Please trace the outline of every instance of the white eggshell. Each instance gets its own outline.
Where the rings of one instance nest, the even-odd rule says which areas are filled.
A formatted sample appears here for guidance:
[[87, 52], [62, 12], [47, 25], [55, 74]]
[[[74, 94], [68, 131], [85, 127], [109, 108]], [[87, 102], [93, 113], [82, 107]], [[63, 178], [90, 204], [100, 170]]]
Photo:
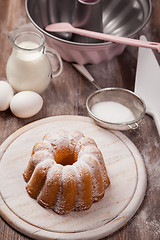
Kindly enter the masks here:
[[9, 108], [10, 104], [10, 102], [13, 96], [14, 96], [14, 92], [12, 88], [8, 82], [4, 81], [0, 81], [0, 111], [3, 111]]
[[37, 93], [32, 91], [23, 91], [18, 93], [12, 98], [12, 99], [10, 103], [10, 108], [13, 114], [18, 117], [21, 118], [26, 118], [31, 117], [38, 113], [41, 109], [43, 105], [43, 100], [41, 96]]

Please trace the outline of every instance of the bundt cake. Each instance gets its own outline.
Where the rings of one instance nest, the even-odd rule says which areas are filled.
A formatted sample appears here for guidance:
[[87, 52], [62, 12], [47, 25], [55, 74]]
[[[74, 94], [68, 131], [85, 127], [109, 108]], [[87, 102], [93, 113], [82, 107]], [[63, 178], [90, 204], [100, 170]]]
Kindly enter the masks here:
[[99, 201], [104, 195], [105, 189], [109, 186], [110, 182], [101, 151], [98, 148], [94, 140], [86, 137], [79, 131], [68, 132], [64, 130], [60, 130], [59, 132], [53, 135], [48, 134], [43, 137], [43, 140], [35, 144], [33, 148], [31, 157], [29, 161], [28, 165], [23, 174], [24, 178], [27, 183], [26, 189], [29, 195], [37, 200], [44, 207], [53, 209], [57, 214], [64, 214], [68, 213], [72, 210], [80, 211], [90, 208], [93, 202]]

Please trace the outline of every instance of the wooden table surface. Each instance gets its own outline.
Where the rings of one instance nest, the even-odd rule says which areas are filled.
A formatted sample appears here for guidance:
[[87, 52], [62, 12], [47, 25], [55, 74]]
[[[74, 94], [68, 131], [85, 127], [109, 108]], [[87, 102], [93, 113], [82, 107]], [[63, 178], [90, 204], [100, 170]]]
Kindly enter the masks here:
[[[139, 150], [144, 159], [146, 165], [148, 177], [148, 185], [145, 198], [141, 206], [135, 215], [125, 226], [115, 233], [108, 237], [103, 238], [109, 240], [154, 240], [160, 239], [160, 139], [154, 121], [150, 116], [146, 115], [137, 130], [132, 130], [123, 133], [132, 140]], [[0, 144], [12, 133], [21, 127], [29, 123], [46, 117], [60, 115], [78, 115], [87, 116], [87, 112], [85, 104], [87, 96], [97, 89], [91, 84], [74, 69], [70, 63], [64, 61], [64, 69], [62, 74], [51, 83], [46, 91], [42, 95], [44, 101], [44, 105], [42, 109], [38, 114], [31, 118], [25, 119], [16, 118], [9, 109], [0, 113]], [[127, 47], [122, 55], [115, 58], [109, 62], [105, 62], [95, 65], [86, 65], [87, 69], [94, 77], [97, 82], [103, 87], [121, 87], [133, 90], [134, 85], [137, 57], [137, 48], [133, 47]], [[26, 15], [24, 4], [24, 0], [0, 0], [0, 77], [2, 80], [5, 76], [5, 71], [6, 63], [11, 51], [11, 45], [7, 37], [8, 32], [14, 28], [23, 25], [29, 21]], [[139, 35], [143, 34], [151, 41], [160, 41], [160, 0], [152, 0], [153, 8], [151, 17], [144, 29], [140, 31]], [[10, 227], [1, 217], [0, 220], [0, 240], [12, 240], [16, 239], [23, 240], [28, 238]], [[160, 55], [155, 51], [157, 59], [160, 65]]]

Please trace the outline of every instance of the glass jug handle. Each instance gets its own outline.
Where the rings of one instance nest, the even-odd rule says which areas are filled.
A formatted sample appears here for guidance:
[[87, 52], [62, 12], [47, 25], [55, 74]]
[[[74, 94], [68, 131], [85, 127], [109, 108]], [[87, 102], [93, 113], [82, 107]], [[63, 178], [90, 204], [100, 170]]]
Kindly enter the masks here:
[[52, 61], [50, 57], [49, 59], [51, 63], [52, 68], [51, 77], [56, 77], [60, 75], [63, 69], [63, 64], [62, 59], [56, 50], [48, 47], [45, 47], [45, 49], [44, 53], [46, 53], [48, 55], [52, 56]]

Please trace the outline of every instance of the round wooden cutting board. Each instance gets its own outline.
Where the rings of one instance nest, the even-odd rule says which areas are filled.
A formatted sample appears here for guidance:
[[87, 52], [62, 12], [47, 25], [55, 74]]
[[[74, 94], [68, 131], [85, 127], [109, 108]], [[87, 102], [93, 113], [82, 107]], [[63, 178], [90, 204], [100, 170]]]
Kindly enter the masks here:
[[[144, 197], [146, 189], [146, 172], [143, 160], [135, 145], [123, 134], [117, 131], [109, 131], [98, 126], [89, 117], [73, 116], [57, 116], [40, 120], [32, 123], [20, 129], [7, 138], [0, 148], [0, 215], [14, 228], [32, 238], [37, 239], [66, 239], [71, 240], [100, 239], [112, 233], [121, 227], [132, 217], [139, 207]], [[79, 130], [83, 132], [85, 136], [93, 138], [96, 142], [103, 155], [110, 179], [111, 183], [102, 200], [93, 204], [89, 210], [77, 212], [74, 211], [66, 215], [58, 215], [51, 210], [41, 207], [36, 200], [30, 198], [25, 189], [25, 183], [22, 176], [24, 170], [29, 160], [34, 144], [40, 141], [46, 133], [54, 133], [60, 129], [75, 130]]]

